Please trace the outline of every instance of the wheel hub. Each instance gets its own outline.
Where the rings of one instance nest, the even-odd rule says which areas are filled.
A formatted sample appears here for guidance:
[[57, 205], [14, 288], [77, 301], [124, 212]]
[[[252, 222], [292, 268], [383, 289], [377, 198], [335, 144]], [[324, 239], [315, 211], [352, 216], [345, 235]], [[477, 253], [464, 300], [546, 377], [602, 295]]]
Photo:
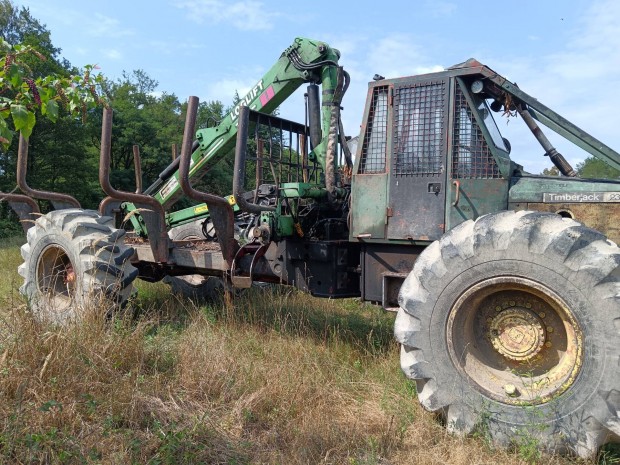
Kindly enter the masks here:
[[535, 312], [523, 307], [515, 307], [505, 310], [495, 316], [492, 320], [489, 326], [489, 336], [493, 346], [498, 353], [512, 360], [521, 361], [529, 360], [536, 356], [542, 349], [546, 339], [546, 335], [543, 323], [539, 316]]
[[580, 370], [583, 356], [583, 338], [575, 317], [562, 299], [551, 289], [533, 280], [515, 276], [497, 276], [478, 282], [461, 294], [450, 310], [446, 327], [447, 347], [454, 364], [475, 387], [491, 398], [507, 404], [530, 405], [548, 402], [567, 390], [574, 382]]
[[48, 311], [60, 314], [68, 310], [74, 302], [76, 293], [77, 279], [77, 275], [73, 265], [65, 249], [55, 243], [46, 247], [39, 258], [37, 265], [37, 276], [38, 298], [42, 300]]

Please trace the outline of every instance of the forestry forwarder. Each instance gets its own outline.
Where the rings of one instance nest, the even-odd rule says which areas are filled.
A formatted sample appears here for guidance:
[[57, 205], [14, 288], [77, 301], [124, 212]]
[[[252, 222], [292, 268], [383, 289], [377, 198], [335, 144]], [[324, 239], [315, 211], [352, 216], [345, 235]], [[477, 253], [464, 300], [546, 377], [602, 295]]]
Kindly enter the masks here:
[[[419, 400], [426, 409], [442, 413], [450, 430], [466, 434], [480, 427], [502, 445], [527, 435], [549, 451], [569, 450], [585, 457], [620, 435], [620, 250], [614, 241], [620, 240], [620, 181], [580, 179], [543, 133], [538, 122], [619, 170], [620, 155], [474, 59], [436, 73], [370, 82], [354, 164], [340, 122], [340, 106], [349, 78], [338, 64], [339, 53], [325, 43], [299, 38], [217, 127], [194, 130], [198, 99], [190, 97], [181, 156], [143, 193], [139, 175], [137, 193], [117, 191], [109, 181], [112, 112], [104, 112], [101, 151], [100, 182], [107, 195], [98, 212], [82, 210], [71, 196], [33, 190], [26, 184], [27, 143], [20, 138], [18, 182], [25, 196], [12, 194], [9, 199], [22, 219], [36, 218], [34, 225], [24, 222], [28, 235], [19, 272], [25, 279], [22, 291], [36, 316], [61, 323], [76, 317], [96, 300], [112, 308], [128, 300], [135, 277], [152, 281], [190, 276], [213, 277], [193, 288], [224, 281], [228, 286], [248, 287], [255, 281], [289, 284], [320, 297], [358, 297], [396, 311], [395, 336], [402, 345], [401, 364], [406, 375], [416, 381]], [[531, 176], [510, 158], [510, 144], [501, 135], [492, 117], [494, 110], [520, 117], [564, 176]], [[191, 186], [218, 160], [235, 148], [233, 196], [224, 199]], [[298, 124], [269, 115], [297, 88], [307, 82], [307, 124]], [[36, 206], [30, 197], [50, 200], [58, 210], [40, 217], [30, 217]], [[116, 229], [110, 214], [116, 209], [131, 219], [133, 232]], [[204, 203], [172, 214], [166, 211], [183, 195]], [[189, 235], [198, 219], [204, 226]]]

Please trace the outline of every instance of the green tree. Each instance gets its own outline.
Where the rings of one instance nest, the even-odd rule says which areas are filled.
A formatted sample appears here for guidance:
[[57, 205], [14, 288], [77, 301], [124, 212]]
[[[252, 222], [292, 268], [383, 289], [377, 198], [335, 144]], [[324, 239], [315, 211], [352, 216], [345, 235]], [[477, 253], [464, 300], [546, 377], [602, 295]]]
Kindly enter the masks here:
[[[232, 193], [232, 183], [234, 167], [234, 152], [230, 152], [211, 165], [206, 175], [197, 183], [197, 187], [201, 190], [223, 196], [228, 195]], [[221, 101], [206, 101], [199, 104], [197, 119], [197, 128], [215, 127], [225, 116], [227, 111]], [[184, 113], [186, 108], [184, 104]]]
[[620, 179], [620, 171], [610, 166], [598, 158], [589, 157], [577, 165], [576, 169], [580, 177], [585, 178], [612, 179]]
[[6, 41], [14, 44], [21, 43], [25, 45], [35, 45], [48, 52], [52, 55], [56, 55], [61, 51], [52, 45], [50, 37], [50, 31], [36, 19], [32, 17], [28, 8], [19, 8], [14, 5], [8, 0], [0, 0], [0, 36]]
[[[157, 175], [171, 162], [172, 144], [181, 145], [183, 122], [181, 115], [181, 105], [175, 94], [157, 93], [158, 82], [150, 77], [144, 70], [135, 70], [130, 73], [124, 72], [122, 77], [116, 81], [107, 83], [105, 92], [113, 111], [111, 170], [111, 182], [117, 188], [131, 191], [135, 189], [133, 146], [138, 144], [142, 161], [143, 177], [145, 186], [156, 179]], [[98, 150], [100, 133], [100, 118], [93, 118], [90, 123], [93, 139]]]
[[17, 8], [9, 0], [0, 0], [0, 191], [13, 190], [15, 182], [17, 139], [14, 135], [19, 130], [29, 141], [28, 177], [30, 184], [38, 188], [70, 192], [84, 203], [92, 204], [91, 186], [96, 179], [96, 171], [91, 174], [88, 168], [92, 165], [85, 155], [88, 147], [87, 133], [80, 122], [92, 108], [105, 102], [100, 98], [100, 87], [104, 76], [94, 73], [95, 66], [88, 66], [82, 71], [70, 67], [69, 63], [60, 57], [60, 50], [52, 45], [49, 31], [23, 7]]
[[544, 169], [541, 174], [547, 176], [560, 176], [560, 173], [558, 168], [554, 166], [552, 166], [552, 167]]

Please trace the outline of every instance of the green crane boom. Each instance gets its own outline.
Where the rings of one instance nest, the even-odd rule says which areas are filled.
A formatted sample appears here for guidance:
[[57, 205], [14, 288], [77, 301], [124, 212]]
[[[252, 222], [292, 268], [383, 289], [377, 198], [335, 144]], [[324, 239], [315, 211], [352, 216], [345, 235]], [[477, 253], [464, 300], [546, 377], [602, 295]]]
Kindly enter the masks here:
[[[253, 110], [269, 113], [273, 111], [304, 83], [321, 84], [323, 105], [321, 110], [320, 125], [321, 139], [309, 155], [310, 160], [316, 160], [325, 170], [326, 162], [327, 140], [330, 128], [331, 109], [339, 77], [339, 51], [322, 42], [303, 38], [296, 38], [291, 46], [286, 49], [274, 65], [231, 110], [217, 126], [197, 130], [191, 162], [190, 179], [195, 182], [205, 176], [211, 166], [231, 151], [235, 144], [237, 134], [239, 110], [241, 106], [247, 106]], [[171, 165], [147, 191], [167, 209], [183, 196], [179, 181], [178, 162]], [[132, 218], [136, 232], [142, 235], [147, 233], [145, 226], [136, 218]], [[123, 206], [128, 212], [136, 208], [133, 204], [127, 203]]]

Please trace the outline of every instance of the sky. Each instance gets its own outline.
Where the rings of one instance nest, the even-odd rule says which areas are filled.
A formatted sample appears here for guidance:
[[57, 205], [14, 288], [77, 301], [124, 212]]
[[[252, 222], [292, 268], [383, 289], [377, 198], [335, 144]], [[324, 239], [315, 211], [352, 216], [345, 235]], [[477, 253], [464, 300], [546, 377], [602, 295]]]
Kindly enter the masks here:
[[[315, 0], [311, 2], [263, 0], [175, 0], [133, 1], [107, 0], [98, 2], [49, 0], [12, 1], [24, 7], [51, 31], [52, 42], [73, 65], [97, 64], [108, 79], [119, 79], [124, 71], [141, 69], [158, 82], [158, 92], [175, 93], [182, 101], [195, 94], [201, 101], [218, 100], [229, 106], [236, 92], [243, 96], [278, 59], [283, 50], [293, 43], [295, 37], [306, 37], [326, 42], [341, 51], [341, 63], [351, 76], [351, 84], [343, 102], [343, 121], [346, 134], [353, 136], [359, 134], [368, 83], [376, 73], [392, 78], [440, 70], [473, 57], [519, 85], [523, 90], [619, 152], [620, 70], [620, 0], [518, 0], [467, 0], [414, 0], [354, 1]], [[552, 165], [520, 121], [495, 116], [500, 130], [511, 142], [513, 159], [534, 174]], [[280, 116], [303, 122], [303, 87], [280, 108]], [[546, 134], [574, 167], [588, 155], [547, 130]]]

